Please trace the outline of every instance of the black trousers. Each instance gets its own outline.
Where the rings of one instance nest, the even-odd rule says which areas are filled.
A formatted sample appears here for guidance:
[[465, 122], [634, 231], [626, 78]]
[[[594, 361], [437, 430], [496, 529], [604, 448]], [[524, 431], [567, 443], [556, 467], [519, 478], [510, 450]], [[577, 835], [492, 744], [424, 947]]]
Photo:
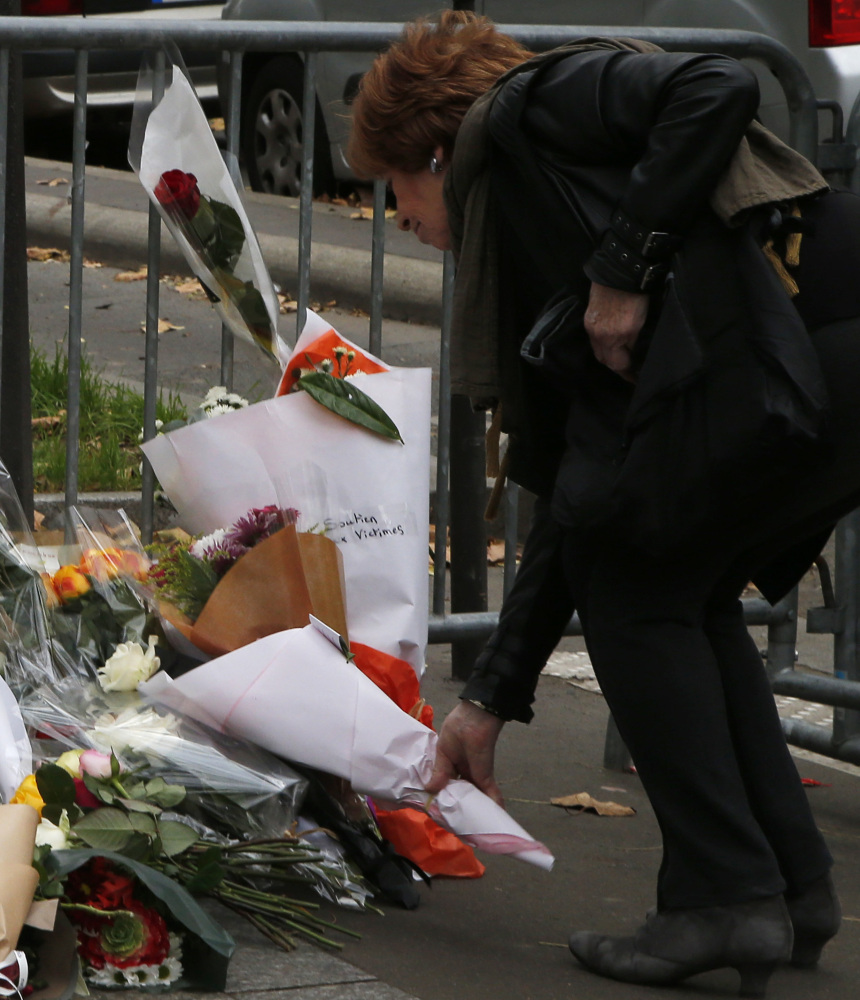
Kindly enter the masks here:
[[[664, 856], [658, 883], [658, 906], [672, 908], [725, 904], [796, 890], [828, 870], [832, 859], [811, 815], [804, 790], [787, 748], [761, 658], [744, 625], [739, 596], [745, 584], [788, 546], [821, 538], [821, 533], [860, 503], [860, 318], [832, 318], [860, 310], [856, 267], [860, 266], [860, 199], [833, 195], [827, 213], [818, 212], [820, 255], [809, 240], [805, 274], [807, 320], [823, 367], [832, 406], [833, 451], [810, 476], [770, 487], [751, 507], [745, 524], [723, 537], [707, 537], [689, 554], [667, 562], [654, 560], [603, 535], [599, 542], [568, 532], [563, 558], [571, 595], [582, 620], [588, 649], [601, 686], [657, 815], [664, 839]], [[835, 208], [854, 215], [856, 226], [826, 232]]]
[[745, 522], [719, 537], [712, 532], [683, 556], [659, 562], [614, 539], [610, 529], [596, 538], [563, 529], [550, 518], [548, 503], [539, 502], [518, 578], [501, 612], [500, 623], [463, 694], [526, 722], [532, 714], [528, 706], [540, 670], [574, 606], [579, 611], [595, 672], [657, 815], [664, 839], [664, 857], [658, 881], [658, 906], [667, 909], [736, 903], [801, 888], [828, 870], [833, 862], [811, 814], [804, 789], [787, 748], [761, 658], [746, 630], [738, 597], [746, 583], [786, 551], [809, 544], [809, 563], [828, 528], [860, 503], [860, 227], [860, 198], [834, 193], [811, 205], [805, 214], [814, 230], [804, 237], [798, 279], [802, 291], [796, 303], [814, 339], [830, 392], [834, 448], [813, 474], [770, 486], [752, 502]]

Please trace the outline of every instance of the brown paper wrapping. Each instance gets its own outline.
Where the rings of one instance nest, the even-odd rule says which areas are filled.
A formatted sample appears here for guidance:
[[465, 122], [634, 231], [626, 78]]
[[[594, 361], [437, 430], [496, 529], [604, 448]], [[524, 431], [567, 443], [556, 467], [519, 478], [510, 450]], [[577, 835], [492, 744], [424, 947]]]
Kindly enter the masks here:
[[313, 614], [345, 638], [347, 634], [342, 558], [334, 542], [322, 535], [296, 532], [294, 525], [288, 525], [257, 545], [234, 564], [219, 582], [193, 626], [181, 629], [194, 644], [212, 656], [222, 655], [272, 633], [307, 626], [309, 614]]
[[0, 805], [0, 960], [4, 959], [16, 946], [20, 932], [30, 909], [38, 880], [38, 874], [32, 865], [36, 828], [39, 822], [39, 815], [31, 806], [24, 804]]

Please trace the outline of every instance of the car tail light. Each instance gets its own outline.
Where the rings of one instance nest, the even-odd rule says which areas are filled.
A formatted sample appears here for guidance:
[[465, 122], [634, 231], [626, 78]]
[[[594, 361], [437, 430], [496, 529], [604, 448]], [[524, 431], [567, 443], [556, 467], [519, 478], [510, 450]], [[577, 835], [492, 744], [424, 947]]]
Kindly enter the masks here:
[[825, 47], [860, 43], [860, 0], [809, 0], [809, 44], [813, 47]]
[[21, 14], [29, 16], [52, 16], [82, 14], [83, 10], [83, 0], [22, 0], [21, 7]]

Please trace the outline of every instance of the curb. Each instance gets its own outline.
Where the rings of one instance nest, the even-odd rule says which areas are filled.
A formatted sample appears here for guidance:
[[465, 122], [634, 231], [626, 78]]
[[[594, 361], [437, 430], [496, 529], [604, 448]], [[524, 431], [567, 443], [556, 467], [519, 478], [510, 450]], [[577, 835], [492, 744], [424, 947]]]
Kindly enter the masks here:
[[[383, 312], [384, 318], [439, 326], [442, 319], [442, 267], [440, 263], [386, 253], [384, 263]], [[87, 202], [84, 215], [84, 247], [86, 255], [114, 267], [136, 269], [148, 258], [148, 214], [143, 212]], [[340, 307], [371, 311], [371, 252], [320, 242], [313, 242], [311, 252], [312, 297], [323, 301], [335, 299]], [[29, 244], [47, 245], [69, 250], [71, 242], [71, 207], [67, 200], [29, 192], [26, 196], [27, 234]], [[298, 241], [295, 237], [258, 233], [261, 249], [274, 282], [282, 288], [296, 288], [298, 281]], [[161, 252], [161, 270], [188, 274], [188, 267], [169, 233], [162, 227]]]

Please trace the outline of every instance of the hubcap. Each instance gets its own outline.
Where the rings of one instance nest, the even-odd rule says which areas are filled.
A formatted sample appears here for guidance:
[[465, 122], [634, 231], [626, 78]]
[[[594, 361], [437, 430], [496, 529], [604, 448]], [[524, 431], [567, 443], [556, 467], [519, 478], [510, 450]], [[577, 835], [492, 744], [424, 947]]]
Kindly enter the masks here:
[[301, 111], [291, 95], [285, 90], [274, 89], [266, 95], [259, 106], [256, 123], [254, 148], [256, 165], [261, 185], [264, 191], [281, 195], [298, 196], [300, 188], [301, 164], [303, 145]]

